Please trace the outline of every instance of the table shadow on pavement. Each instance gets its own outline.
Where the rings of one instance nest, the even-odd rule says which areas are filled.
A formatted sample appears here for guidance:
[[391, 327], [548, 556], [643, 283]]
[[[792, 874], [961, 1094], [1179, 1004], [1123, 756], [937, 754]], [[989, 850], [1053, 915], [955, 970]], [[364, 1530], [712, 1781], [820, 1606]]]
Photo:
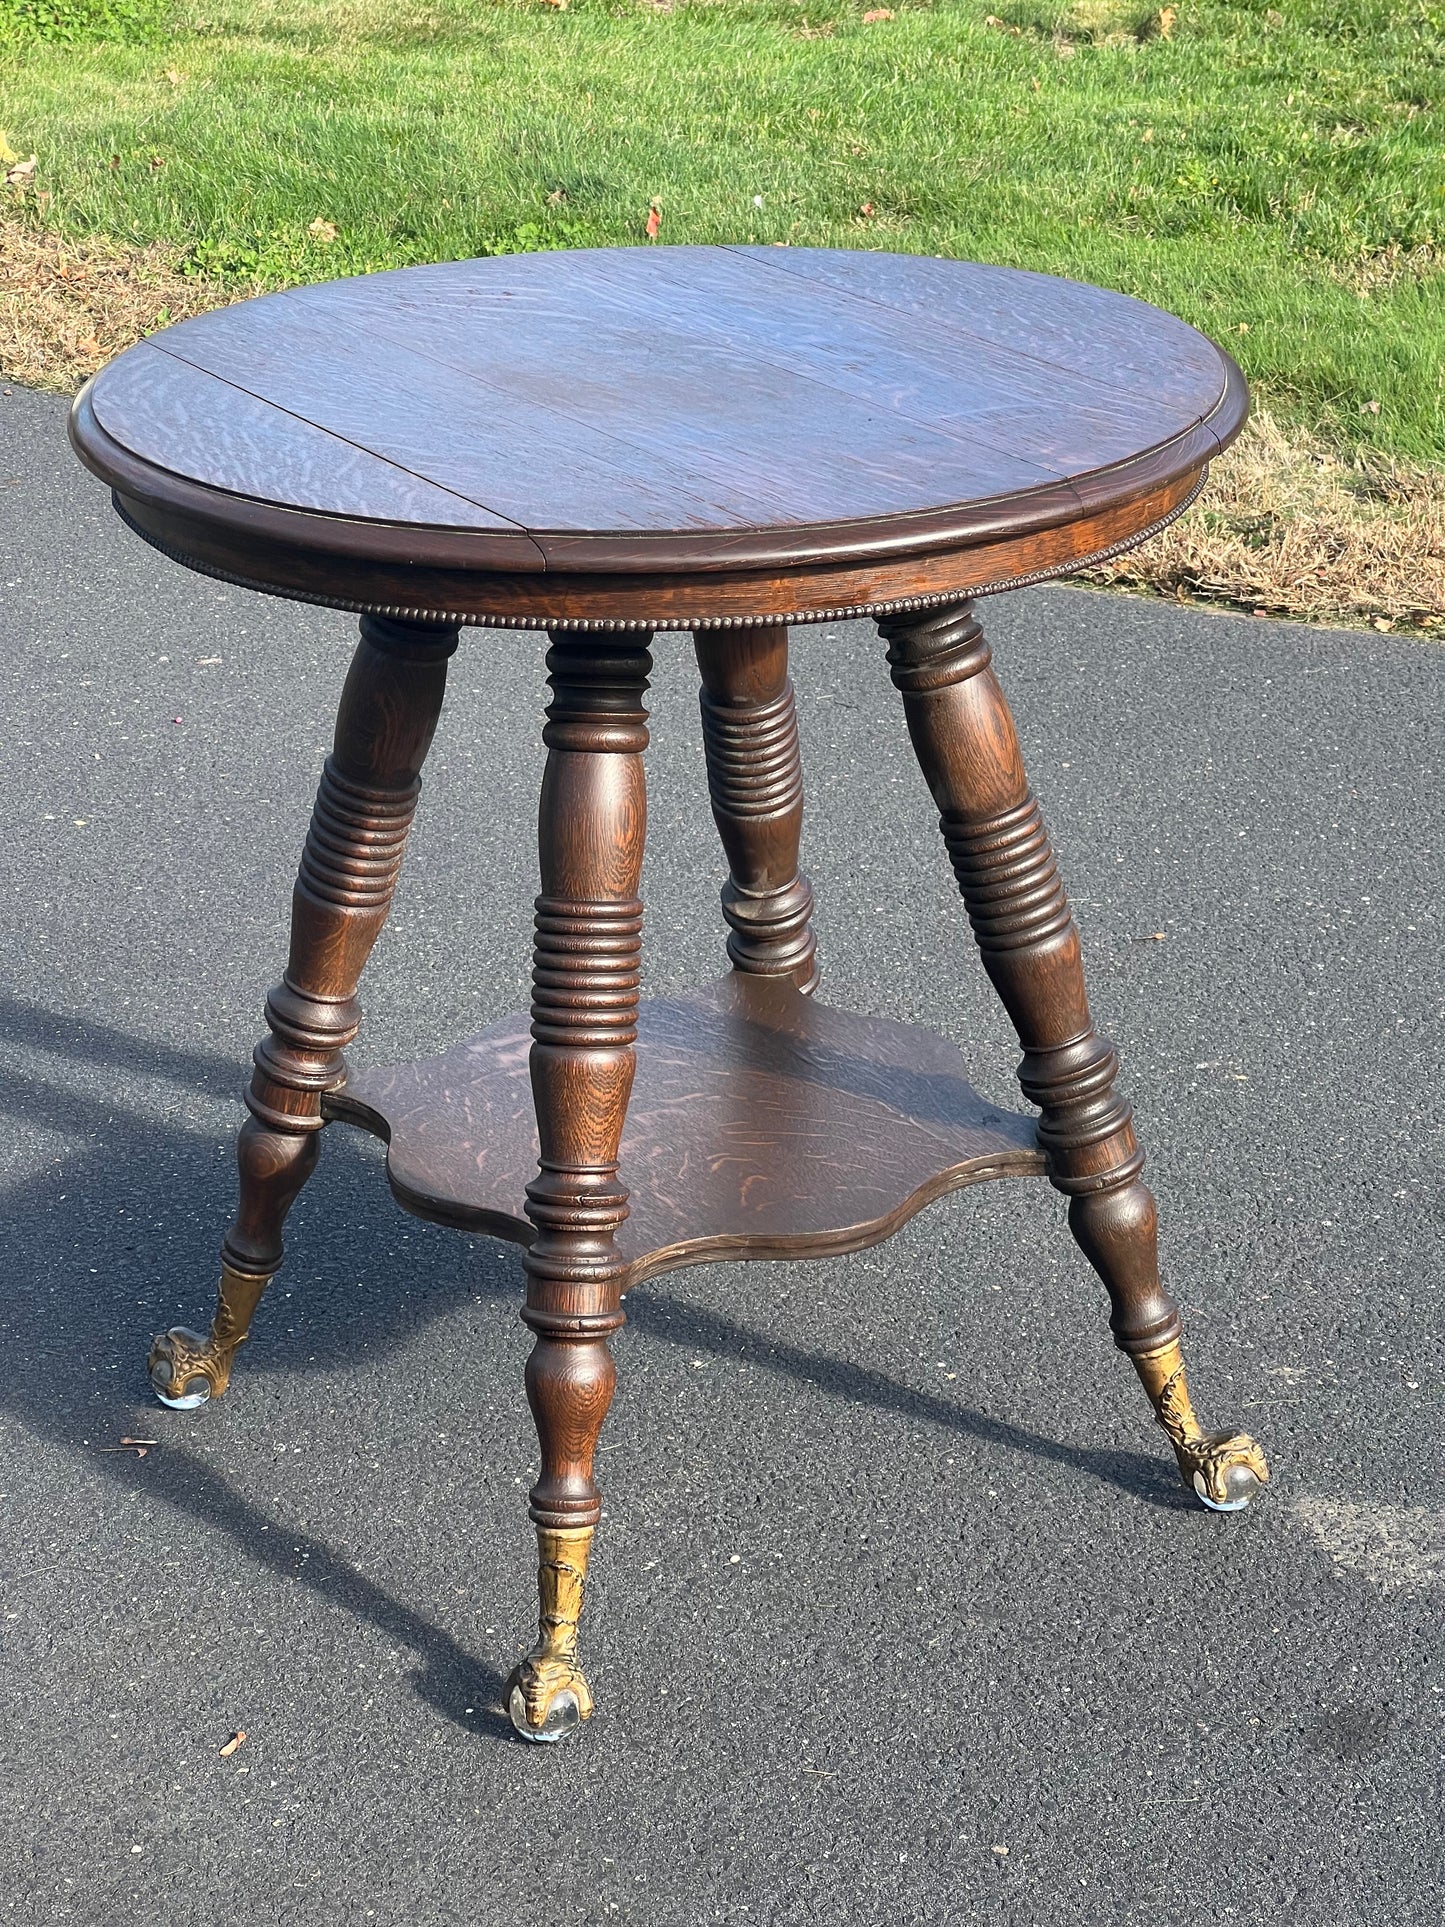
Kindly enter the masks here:
[[[500, 1703], [504, 1676], [348, 1563], [321, 1539], [278, 1521], [184, 1447], [165, 1441], [145, 1469], [131, 1451], [105, 1451], [101, 1465], [110, 1478], [226, 1534], [243, 1555], [283, 1579], [307, 1587], [414, 1652], [419, 1663], [414, 1689], [435, 1711], [463, 1727], [513, 1737]], [[1071, 1466], [1163, 1510], [1193, 1511], [1168, 1463], [1142, 1453], [1066, 1445], [1022, 1426], [892, 1380], [869, 1367], [758, 1333], [722, 1312], [671, 1298], [663, 1278], [627, 1294], [628, 1325], [642, 1342], [657, 1341], [796, 1378], [838, 1399], [951, 1430], [987, 1452], [1001, 1449]], [[321, 1371], [366, 1353], [384, 1355], [423, 1325], [479, 1291], [519, 1305], [523, 1281], [516, 1251], [502, 1242], [450, 1233], [458, 1262], [415, 1270], [360, 1317], [315, 1295], [301, 1311], [305, 1331], [291, 1342], [266, 1338], [266, 1301], [238, 1362], [232, 1398], [276, 1361], [293, 1373], [302, 1353]], [[151, 1328], [130, 1299], [122, 1307], [102, 1287], [45, 1299], [44, 1326], [15, 1324], [0, 1360], [0, 1400], [38, 1434], [81, 1451], [80, 1428], [95, 1430], [95, 1412], [68, 1414], [62, 1386], [37, 1360], [82, 1361], [119, 1345], [133, 1367], [121, 1396], [144, 1397], [143, 1359]], [[128, 1075], [159, 1076], [214, 1098], [234, 1097], [238, 1067], [225, 1059], [141, 1042], [114, 1028], [0, 996], [0, 1042]], [[156, 1168], [184, 1170], [188, 1146], [181, 1133], [161, 1131], [132, 1113], [123, 1135], [124, 1155], [93, 1160], [58, 1183], [24, 1185], [9, 1203], [32, 1227], [27, 1245], [46, 1254], [75, 1226], [62, 1206], [82, 1194], [91, 1215], [143, 1192]], [[114, 1119], [114, 1109], [46, 1080], [0, 1069], [0, 1112], [82, 1139]], [[373, 1224], [355, 1217], [327, 1228], [331, 1243], [363, 1264]], [[210, 1309], [214, 1252], [192, 1251], [196, 1324], [202, 1329]], [[334, 1123], [323, 1134], [323, 1158], [363, 1161], [357, 1132]], [[377, 1217], [395, 1210], [375, 1156], [364, 1159]], [[13, 1302], [28, 1306], [37, 1300], [11, 1253]], [[111, 1257], [116, 1270], [130, 1255], [140, 1289], [154, 1266], [122, 1246]], [[192, 1174], [202, 1193], [215, 1179], [208, 1157]], [[155, 1427], [163, 1435], [170, 1416], [157, 1408]], [[215, 1198], [218, 1224], [230, 1200]]]

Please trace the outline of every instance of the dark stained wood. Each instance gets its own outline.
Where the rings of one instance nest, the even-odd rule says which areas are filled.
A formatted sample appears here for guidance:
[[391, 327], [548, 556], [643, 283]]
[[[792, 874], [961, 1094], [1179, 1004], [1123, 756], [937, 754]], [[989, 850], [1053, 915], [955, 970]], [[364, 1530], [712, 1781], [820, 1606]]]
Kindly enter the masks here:
[[[958, 328], [980, 341], [1010, 349], [1134, 400], [1147, 396], [1207, 416], [1218, 394], [1218, 365], [1223, 351], [1176, 317], [1143, 302], [1082, 282], [1006, 267], [970, 263], [966, 315], [959, 317]], [[954, 307], [954, 263], [934, 257], [911, 257], [906, 279], [892, 274], [893, 256], [881, 252], [755, 248], [731, 249], [777, 272], [875, 303], [916, 326], [931, 327]]]
[[[486, 302], [480, 287], [460, 327], [451, 311], [397, 312], [388, 276], [328, 285], [347, 289], [340, 315], [335, 294], [311, 288], [272, 297], [267, 315], [226, 308], [155, 337], [162, 347], [471, 500], [529, 531], [728, 529], [909, 513], [935, 506], [954, 475], [972, 497], [1013, 493], [1061, 478], [1059, 466], [975, 440], [963, 445], [896, 403], [885, 413], [868, 391], [866, 349], [859, 357], [863, 394], [852, 398], [766, 350], [780, 322], [767, 316], [734, 344], [717, 342], [691, 323], [698, 293], [679, 310], [654, 296], [615, 324], [588, 256], [588, 272], [564, 311]], [[336, 348], [338, 325], [361, 331], [374, 378], [363, 387]], [[848, 434], [848, 461], [819, 474], [819, 455]], [[113, 435], [118, 431], [101, 389], [96, 412]], [[969, 392], [998, 393], [974, 373]], [[1179, 430], [1178, 412], [1149, 442]], [[1026, 363], [1015, 373], [1037, 387], [1035, 370]]]
[[[915, 257], [790, 250], [681, 248], [558, 253], [446, 264], [296, 290], [215, 312], [162, 332], [103, 371], [76, 402], [71, 437], [139, 533], [193, 566], [278, 593], [395, 615], [543, 626], [690, 626], [892, 608], [1054, 573], [1134, 539], [1179, 508], [1244, 418], [1244, 387], [1229, 358], [1183, 324], [1136, 301], [1044, 277]], [[178, 406], [167, 412], [160, 368], [174, 365]]]
[[618, 1173], [619, 1145], [634, 1075], [643, 909], [638, 896], [646, 828], [646, 798], [642, 754], [649, 738], [643, 698], [652, 662], [645, 646], [579, 639], [557, 631], [546, 661], [553, 693], [542, 737], [548, 748], [539, 812], [540, 888], [536, 909], [529, 1076], [538, 1137], [538, 1164], [526, 1191], [526, 1213], [537, 1233], [527, 1248], [525, 1320], [537, 1336], [525, 1377], [541, 1450], [541, 1474], [530, 1495], [531, 1516], [541, 1528], [593, 1527], [600, 1516], [600, 1494], [592, 1475], [594, 1450], [616, 1379], [606, 1337], [624, 1322], [619, 1299], [627, 1265], [615, 1238], [628, 1213], [628, 1192]]
[[388, 914], [420, 790], [420, 772], [439, 717], [448, 661], [458, 642], [455, 628], [424, 628], [367, 617], [341, 696], [332, 753], [326, 760], [293, 894], [289, 959], [282, 979], [266, 1000], [267, 1035], [257, 1047], [246, 1103], [251, 1114], [237, 1138], [238, 1205], [223, 1243], [221, 1288], [209, 1338], [178, 1328], [154, 1341], [151, 1358], [152, 1376], [163, 1396], [183, 1394], [190, 1380], [224, 1391], [234, 1349], [245, 1340], [257, 1303], [283, 1260], [283, 1222], [317, 1162], [324, 1095], [344, 1079], [343, 1050], [358, 1034], [361, 1014], [356, 995], [362, 971]]
[[[373, 325], [366, 313], [365, 279], [331, 286], [361, 289], [359, 314], [327, 312], [295, 294], [279, 294], [200, 317], [213, 325], [192, 331], [187, 323], [149, 339], [153, 350], [218, 377], [267, 404], [289, 450], [293, 422], [320, 428], [371, 453], [409, 481], [417, 477], [475, 504], [475, 526], [521, 530], [560, 485], [583, 527], [594, 518], [607, 528], [729, 526], [737, 519], [697, 486], [684, 463], [661, 461], [647, 474], [630, 448], [588, 425], [475, 378], [465, 378]], [[134, 448], [141, 431], [98, 382], [95, 397], [96, 416], [111, 434]], [[217, 450], [214, 434], [195, 438], [194, 451], [211, 448], [212, 486], [234, 489], [230, 460]], [[308, 479], [317, 507], [336, 514], [326, 469], [312, 467]], [[339, 349], [338, 329], [350, 334], [366, 357], [361, 365]], [[490, 508], [483, 490], [508, 494], [512, 512]], [[566, 363], [551, 368], [553, 386], [566, 390]], [[392, 519], [374, 508], [369, 519]], [[163, 429], [157, 444], [170, 445]]]
[[343, 1078], [342, 1052], [358, 1033], [361, 1016], [356, 994], [362, 971], [388, 914], [420, 790], [420, 771], [441, 711], [448, 659], [457, 646], [455, 629], [422, 630], [367, 617], [340, 701], [333, 750], [325, 765], [293, 895], [290, 952], [285, 975], [266, 1000], [268, 1034], [258, 1046], [238, 1153], [241, 1181], [237, 1218], [223, 1245], [223, 1259], [245, 1273], [272, 1273], [281, 1262], [281, 1221], [315, 1160], [323, 1094]]
[[785, 627], [774, 625], [697, 633], [695, 645], [702, 682], [701, 705], [704, 744], [713, 812], [729, 863], [729, 877], [722, 893], [723, 912], [730, 929], [727, 951], [736, 969], [752, 974], [789, 976], [804, 992], [812, 992], [818, 981], [810, 883], [798, 867], [803, 806], [803, 777], [794, 694], [788, 675], [788, 635]]
[[199, 483], [215, 482], [218, 443], [224, 447], [226, 486], [234, 493], [295, 509], [312, 508], [320, 486], [336, 514], [472, 530], [488, 526], [515, 532], [512, 523], [342, 438], [337, 432], [295, 420], [279, 425], [275, 406], [144, 341], [113, 364], [99, 399], [98, 421], [113, 420], [139, 444], [165, 449], [172, 473]]
[[[1045, 1175], [1069, 1198], [1069, 1220], [1191, 1489], [1211, 1505], [1243, 1505], [1269, 1477], [1250, 1437], [1202, 1431], [1185, 1384], [1178, 1310], [1158, 1279], [1156, 1213], [1113, 1050], [1093, 1029], [1074, 924], [970, 597], [1043, 577], [1129, 546], [1182, 510], [1245, 417], [1245, 386], [1229, 358], [1171, 316], [1093, 288], [958, 262], [797, 250], [657, 249], [462, 262], [298, 290], [182, 323], [119, 358], [76, 399], [70, 435], [132, 528], [186, 565], [268, 591], [364, 612], [293, 900], [290, 962], [270, 1000], [238, 1149], [241, 1186], [210, 1337], [176, 1328], [152, 1347], [152, 1383], [173, 1404], [218, 1395], [281, 1250], [282, 1226], [332, 1119], [382, 1135], [395, 1195], [417, 1214], [522, 1243], [533, 1346], [525, 1375], [542, 1461], [529, 1501], [538, 1530], [540, 1638], [508, 1685], [512, 1721], [531, 1738], [556, 1737], [592, 1709], [577, 1646], [582, 1587], [601, 1500], [593, 1460], [616, 1380], [609, 1346], [629, 1283], [710, 1258], [811, 1256], [875, 1243], [942, 1192], [1003, 1175]], [[996, 1110], [969, 1087], [954, 1046], [912, 1028], [819, 1005], [810, 887], [798, 864], [804, 785], [785, 624], [864, 611], [876, 616], [982, 957], [1024, 1047], [1020, 1080], [1041, 1121]], [[389, 1071], [351, 1071], [342, 1054], [359, 1029], [358, 980], [389, 908], [460, 623], [546, 627], [551, 635], [531, 1011], [440, 1057]], [[657, 627], [694, 630], [711, 803], [729, 868], [722, 896], [733, 974], [699, 994], [639, 1004], [649, 637]]]
[[[802, 995], [786, 978], [733, 974], [702, 992], [640, 1005], [636, 1079], [621, 1140], [619, 1171], [631, 1205], [612, 1237], [626, 1264], [622, 1285], [712, 1259], [796, 1257], [857, 1249], [883, 1239], [928, 1202], [952, 1189], [996, 1177], [1043, 1174], [1033, 1120], [989, 1105], [968, 1084], [958, 1048], [918, 1028], [849, 1014]], [[327, 1111], [389, 1139], [388, 1171], [398, 1199], [417, 1215], [526, 1243], [533, 1234], [522, 1204], [538, 1153], [529, 1087], [527, 1020], [518, 1015], [442, 1056], [398, 1068], [357, 1070], [325, 1100]]]
[[[1039, 528], [960, 545], [941, 527], [918, 539], [925, 552], [855, 566], [805, 558], [754, 569], [714, 570], [715, 555], [702, 566], [657, 572], [641, 567], [642, 553], [608, 537], [610, 574], [580, 574], [549, 566], [558, 538], [537, 538], [538, 574], [491, 573], [425, 566], [426, 534], [368, 524], [328, 524], [324, 536], [337, 555], [320, 555], [305, 542], [273, 539], [274, 521], [285, 512], [244, 504], [234, 518], [258, 532], [245, 534], [129, 496], [120, 499], [121, 512], [140, 534], [186, 565], [250, 587], [349, 609], [377, 609], [405, 620], [435, 619], [537, 628], [563, 619], [579, 628], [706, 628], [765, 618], [798, 622], [883, 611], [996, 591], [1069, 571], [1092, 558], [1131, 546], [1187, 506], [1199, 484], [1198, 467], [1156, 485], [1152, 461], [1135, 498], [1102, 510], [1084, 512], [1072, 488], [1019, 499], [1011, 505], [1017, 523], [1037, 520]], [[842, 532], [822, 531], [818, 539], [842, 546]], [[476, 537], [477, 542], [505, 543], [510, 537]]]
[[[642, 287], [626, 249], [597, 257], [595, 279], [658, 333], [685, 316], [694, 340], [707, 343], [710, 363], [750, 384], [759, 358], [797, 383], [833, 392], [834, 404], [850, 411], [864, 402], [886, 424], [902, 419], [950, 436], [966, 453], [981, 496], [989, 455], [1031, 460], [1053, 480], [1078, 470], [1080, 447], [1088, 446], [1088, 467], [1107, 466], [1177, 434], [1195, 399], [1206, 414], [1218, 399], [1221, 384], [1212, 344], [1202, 343], [1214, 366], [1193, 395], [1162, 400], [1147, 384], [1121, 381], [1098, 361], [1060, 381], [1060, 363], [1003, 340], [989, 340], [974, 326], [971, 265], [967, 293], [954, 284], [929, 313], [860, 296], [856, 254], [824, 252], [820, 259], [837, 267], [831, 277], [779, 277], [766, 271], [786, 249], [677, 248], [655, 257]], [[1168, 316], [1164, 320], [1196, 344], [1203, 339]], [[911, 287], [917, 274], [911, 257], [903, 283]], [[800, 249], [795, 257], [806, 264], [816, 251]], [[1092, 290], [1101, 306], [1118, 299]]]
[[1180, 1337], [1180, 1313], [1159, 1282], [1155, 1201], [1140, 1179], [1144, 1158], [1133, 1129], [1131, 1108], [1116, 1088], [1117, 1054], [1094, 1030], [1085, 988], [1079, 939], [1038, 806], [1028, 787], [1011, 713], [990, 664], [991, 654], [973, 609], [965, 603], [920, 620], [890, 619], [880, 625], [921, 770], [939, 809], [941, 827], [984, 965], [1013, 1023], [1024, 1053], [1018, 1076], [1024, 1093], [1043, 1113], [1038, 1132], [1053, 1184], [1070, 1198], [1069, 1226], [1110, 1293], [1115, 1341], [1133, 1355], [1152, 1353]]
[[1038, 1137], [1053, 1185], [1068, 1197], [1070, 1230], [1109, 1294], [1114, 1341], [1130, 1357], [1160, 1424], [1172, 1443], [1183, 1484], [1207, 1505], [1231, 1511], [1248, 1504], [1270, 1479], [1265, 1454], [1247, 1432], [1205, 1433], [1193, 1411], [1182, 1352], [1180, 1312], [1159, 1279], [1156, 1203], [1141, 1177], [1145, 1158], [1133, 1128], [1131, 1107], [1117, 1089], [1118, 1056], [1096, 1031], [1088, 1008], [1078, 936], [1038, 807], [1028, 788], [1011, 713], [990, 666], [990, 653], [971, 605], [962, 603], [919, 619], [888, 618], [880, 624], [921, 769], [938, 806], [941, 827], [985, 967], [1011, 1018], [1024, 1052], [1018, 1075], [1025, 1095], [1042, 1109]]

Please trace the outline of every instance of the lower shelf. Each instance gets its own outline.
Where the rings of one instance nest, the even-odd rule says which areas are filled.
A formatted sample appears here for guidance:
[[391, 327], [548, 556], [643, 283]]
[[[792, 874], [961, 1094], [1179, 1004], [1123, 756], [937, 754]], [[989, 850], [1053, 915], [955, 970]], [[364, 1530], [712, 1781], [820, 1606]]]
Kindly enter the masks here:
[[[621, 1176], [630, 1193], [630, 1215], [617, 1235], [631, 1284], [664, 1271], [720, 1258], [780, 1258], [843, 1252], [878, 1242], [943, 1193], [989, 1178], [1044, 1174], [1033, 1119], [990, 1106], [966, 1081], [958, 1048], [919, 1028], [845, 1013], [801, 995], [786, 981], [733, 974], [701, 992], [641, 1005], [635, 1082], [621, 1148]], [[529, 1020], [518, 1014], [442, 1055], [405, 1066], [358, 1071], [326, 1099], [326, 1115], [367, 1128], [388, 1142], [388, 1176], [399, 1202], [419, 1216], [526, 1244], [534, 1234], [524, 1212], [524, 1188], [537, 1171], [538, 1145], [528, 1070]]]

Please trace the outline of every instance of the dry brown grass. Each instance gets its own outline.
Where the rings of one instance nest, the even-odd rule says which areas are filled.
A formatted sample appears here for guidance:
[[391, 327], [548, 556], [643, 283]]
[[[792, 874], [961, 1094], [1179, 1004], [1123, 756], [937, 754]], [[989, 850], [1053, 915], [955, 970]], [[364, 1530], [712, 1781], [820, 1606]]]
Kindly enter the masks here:
[[114, 355], [154, 329], [237, 298], [237, 291], [178, 273], [175, 253], [159, 246], [135, 247], [104, 240], [70, 242], [17, 218], [0, 215], [0, 371], [7, 379], [62, 392], [72, 391]]
[[[1286, 618], [1445, 634], [1445, 472], [1372, 457], [1344, 457], [1304, 431], [1281, 426], [1261, 409], [1234, 448], [1216, 464], [1201, 503], [1153, 541], [1084, 575], [1089, 582], [1231, 605]], [[178, 273], [175, 254], [158, 246], [139, 248], [102, 240], [73, 243], [0, 213], [0, 375], [38, 387], [71, 392], [110, 357], [157, 327], [237, 298], [246, 291]]]
[[1345, 457], [1302, 430], [1282, 426], [1261, 408], [1232, 449], [1215, 464], [1201, 501], [1162, 535], [1121, 557], [1085, 573], [1088, 581], [1240, 606], [1261, 614], [1311, 621], [1445, 634], [1445, 472], [1374, 456]]

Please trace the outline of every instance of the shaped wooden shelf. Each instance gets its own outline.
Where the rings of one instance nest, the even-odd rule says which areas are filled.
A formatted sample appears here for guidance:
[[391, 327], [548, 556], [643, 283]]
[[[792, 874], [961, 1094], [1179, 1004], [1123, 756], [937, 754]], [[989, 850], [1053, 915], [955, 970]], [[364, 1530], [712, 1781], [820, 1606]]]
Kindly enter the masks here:
[[[1044, 1174], [1033, 1119], [989, 1105], [966, 1081], [959, 1049], [919, 1027], [845, 1013], [799, 993], [789, 980], [736, 973], [700, 992], [641, 1004], [635, 1081], [621, 1147], [621, 1176], [630, 1193], [630, 1213], [617, 1235], [630, 1285], [669, 1270], [722, 1258], [783, 1258], [851, 1251], [882, 1240], [935, 1197], [990, 1178]], [[537, 1168], [538, 1143], [528, 1069], [529, 1020], [519, 1013], [439, 1056], [405, 1066], [358, 1071], [324, 1101], [327, 1114], [370, 1130], [388, 1143], [388, 1176], [398, 1202], [418, 1216], [525, 1244], [533, 1240], [523, 1195]]]

